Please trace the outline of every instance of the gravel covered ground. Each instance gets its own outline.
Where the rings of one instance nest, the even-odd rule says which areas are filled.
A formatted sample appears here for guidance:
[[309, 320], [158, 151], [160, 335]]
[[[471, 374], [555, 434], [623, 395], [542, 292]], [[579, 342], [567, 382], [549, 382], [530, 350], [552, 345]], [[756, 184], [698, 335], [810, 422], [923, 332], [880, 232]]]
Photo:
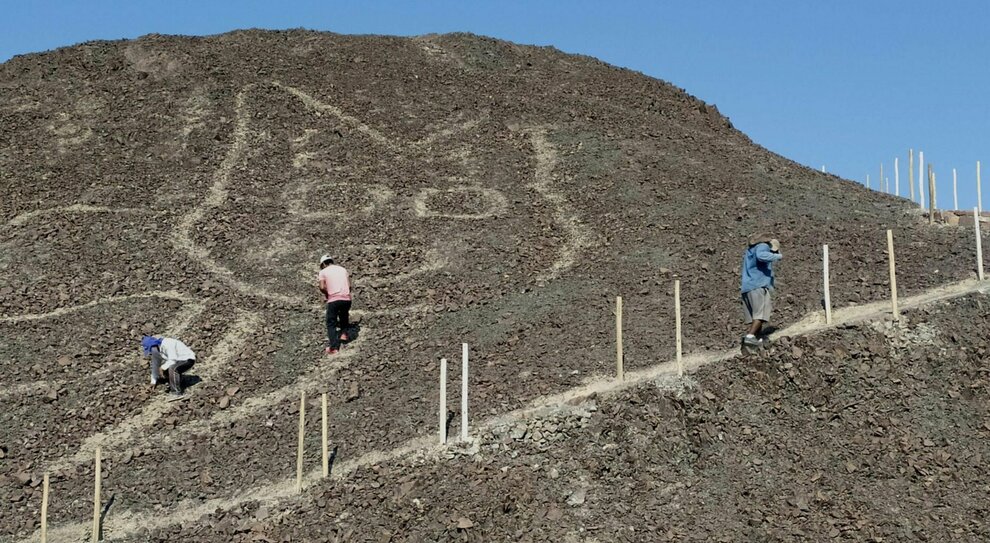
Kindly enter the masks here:
[[[782, 418], [780, 409], [803, 394], [830, 394], [846, 402], [911, 385], [911, 399], [954, 393], [976, 418], [983, 390], [908, 377], [892, 354], [841, 346], [883, 344], [884, 330], [845, 330], [811, 345], [781, 346], [767, 359], [703, 369], [689, 388], [649, 388], [569, 413], [555, 428], [528, 428], [519, 441], [498, 434], [483, 442], [511, 444], [442, 463], [429, 459], [381, 462], [309, 491], [299, 511], [251, 510], [252, 497], [272, 495], [293, 472], [298, 393], [329, 392], [331, 429], [342, 465], [430, 434], [436, 422], [438, 358], [458, 359], [461, 341], [472, 345], [472, 413], [492, 418], [614, 371], [613, 297], [624, 296], [626, 368], [641, 368], [672, 358], [673, 278], [681, 279], [686, 352], [730, 348], [739, 337], [738, 264], [748, 234], [771, 230], [784, 244], [776, 306], [781, 327], [820, 309], [820, 249], [827, 242], [832, 256], [832, 298], [837, 308], [887, 297], [886, 228], [895, 229], [901, 295], [974, 276], [973, 232], [965, 227], [928, 227], [913, 204], [797, 165], [754, 144], [715, 109], [670, 85], [590, 59], [463, 34], [410, 38], [248, 31], [204, 38], [148, 36], [133, 41], [97, 42], [11, 59], [0, 69], [0, 436], [0, 538], [17, 541], [38, 529], [41, 473], [52, 473], [51, 523], [78, 540], [91, 512], [92, 453], [103, 448], [108, 535], [124, 539], [157, 518], [152, 537], [305, 539], [489, 537], [612, 539], [701, 538], [743, 533], [756, 540], [828, 534], [909, 539], [950, 533], [981, 534], [980, 501], [960, 502], [982, 479], [978, 439], [941, 442], [963, 414], [940, 407], [907, 405], [919, 419], [876, 412], [871, 423], [857, 403], [821, 420], [828, 406]], [[358, 337], [335, 359], [322, 356], [322, 309], [314, 285], [317, 257], [328, 251], [352, 272]], [[186, 402], [167, 404], [148, 384], [137, 346], [142, 332], [178, 335], [199, 354]], [[977, 351], [985, 328], [942, 325], [946, 354], [931, 359], [928, 346], [910, 347], [906, 366], [954, 361], [956, 343]], [[938, 462], [971, 465], [965, 484], [943, 486]], [[831, 363], [846, 392], [816, 385]], [[310, 450], [316, 450], [319, 422], [309, 417]], [[904, 451], [906, 435], [935, 442]], [[580, 507], [565, 501], [587, 485]], [[226, 512], [201, 520], [213, 503]]]

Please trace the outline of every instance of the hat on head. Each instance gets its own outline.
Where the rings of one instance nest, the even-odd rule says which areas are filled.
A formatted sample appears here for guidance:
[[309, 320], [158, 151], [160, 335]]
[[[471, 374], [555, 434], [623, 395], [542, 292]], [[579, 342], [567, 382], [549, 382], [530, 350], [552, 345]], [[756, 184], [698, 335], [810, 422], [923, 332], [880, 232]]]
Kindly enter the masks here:
[[142, 348], [145, 355], [150, 355], [152, 347], [160, 346], [163, 339], [150, 336], [143, 336], [141, 343]]
[[773, 237], [771, 234], [761, 232], [753, 235], [749, 236], [748, 241], [749, 246], [753, 246], [763, 242], [769, 243]]
[[322, 265], [327, 262], [332, 262], [332, 258], [330, 255], [326, 254], [320, 258], [319, 264]]

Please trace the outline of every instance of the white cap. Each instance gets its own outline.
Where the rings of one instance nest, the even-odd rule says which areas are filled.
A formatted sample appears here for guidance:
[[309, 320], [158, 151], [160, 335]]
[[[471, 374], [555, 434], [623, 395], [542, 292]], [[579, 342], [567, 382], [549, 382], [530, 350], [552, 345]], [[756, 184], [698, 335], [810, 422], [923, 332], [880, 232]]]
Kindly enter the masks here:
[[332, 258], [330, 255], [326, 254], [320, 258], [320, 263], [321, 265], [326, 262], [330, 260], [332, 260]]

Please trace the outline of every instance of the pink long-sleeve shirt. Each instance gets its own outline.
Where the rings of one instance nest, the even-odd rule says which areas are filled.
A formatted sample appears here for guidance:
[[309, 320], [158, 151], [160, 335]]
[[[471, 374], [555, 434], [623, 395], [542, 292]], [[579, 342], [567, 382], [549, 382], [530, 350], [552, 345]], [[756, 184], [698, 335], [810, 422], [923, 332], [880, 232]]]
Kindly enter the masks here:
[[351, 299], [348, 271], [340, 265], [332, 264], [319, 271], [319, 285], [326, 291], [326, 303]]

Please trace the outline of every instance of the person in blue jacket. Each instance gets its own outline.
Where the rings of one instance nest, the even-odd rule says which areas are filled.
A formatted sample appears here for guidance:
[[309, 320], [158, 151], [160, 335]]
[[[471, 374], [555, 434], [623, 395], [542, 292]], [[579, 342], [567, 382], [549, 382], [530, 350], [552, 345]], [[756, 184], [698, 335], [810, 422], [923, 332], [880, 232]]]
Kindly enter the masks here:
[[773, 263], [782, 259], [779, 241], [766, 234], [758, 234], [750, 237], [748, 247], [743, 257], [741, 269], [741, 290], [745, 321], [749, 328], [742, 341], [744, 347], [763, 347], [767, 341], [760, 334], [765, 323], [769, 322], [772, 310], [772, 296], [775, 280]]

